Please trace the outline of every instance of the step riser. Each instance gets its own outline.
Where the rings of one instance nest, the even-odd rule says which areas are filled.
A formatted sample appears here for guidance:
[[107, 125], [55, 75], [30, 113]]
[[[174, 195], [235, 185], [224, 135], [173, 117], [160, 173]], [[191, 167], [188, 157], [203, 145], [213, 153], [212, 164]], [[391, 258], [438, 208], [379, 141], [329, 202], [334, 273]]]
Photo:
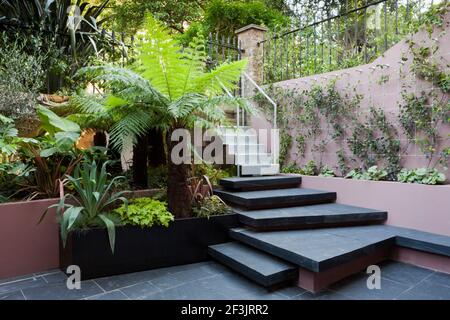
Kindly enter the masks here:
[[366, 214], [359, 214], [351, 215], [347, 214], [341, 215], [334, 215], [330, 217], [319, 216], [313, 217], [285, 218], [257, 219], [253, 219], [238, 213], [239, 221], [246, 226], [258, 231], [296, 230], [303, 229], [321, 228], [330, 227], [347, 226], [368, 225], [380, 223], [384, 222], [387, 218], [387, 213], [374, 213], [370, 215]]
[[237, 145], [229, 144], [225, 144], [226, 148], [226, 153], [230, 155], [243, 154], [268, 153], [268, 152], [267, 148], [263, 145], [253, 145], [241, 144]]
[[267, 288], [270, 288], [291, 282], [298, 278], [298, 270], [288, 270], [269, 277], [265, 277], [265, 276], [231, 258], [226, 256], [219, 252], [208, 248], [208, 254], [213, 258], [222, 264], [228, 267], [253, 281], [258, 284]]
[[245, 191], [268, 190], [300, 187], [301, 183], [301, 176], [286, 176], [282, 175], [280, 176], [273, 177], [267, 178], [235, 178], [221, 179], [219, 183], [223, 187], [227, 190], [234, 191]]
[[252, 199], [250, 200], [231, 196], [228, 194], [221, 193], [220, 191], [216, 191], [215, 193], [231, 206], [235, 206], [249, 210], [277, 208], [297, 206], [317, 204], [328, 203], [336, 201], [336, 194], [332, 193], [326, 193], [314, 195], [306, 195], [295, 197], [294, 196], [288, 197], [284, 197], [282, 196], [278, 197], [266, 198]]
[[279, 169], [279, 165], [277, 164], [271, 164], [269, 165], [265, 164], [261, 164], [259, 165], [242, 165], [240, 166], [241, 170], [241, 174], [244, 176], [251, 176], [249, 175], [257, 176], [270, 175], [274, 175], [279, 174], [280, 170]]

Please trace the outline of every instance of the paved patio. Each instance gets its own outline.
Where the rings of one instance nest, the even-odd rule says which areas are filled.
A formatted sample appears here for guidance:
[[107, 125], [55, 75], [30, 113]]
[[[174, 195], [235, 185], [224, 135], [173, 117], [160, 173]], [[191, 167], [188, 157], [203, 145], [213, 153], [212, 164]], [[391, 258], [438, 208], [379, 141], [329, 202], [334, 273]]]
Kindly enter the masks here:
[[381, 290], [369, 290], [366, 286], [367, 274], [360, 273], [339, 282], [318, 294], [311, 294], [302, 289], [295, 287], [289, 287], [270, 292], [263, 288], [256, 285], [230, 270], [214, 262], [207, 262], [153, 270], [84, 281], [80, 290], [67, 290], [65, 283], [66, 277], [61, 271], [57, 270], [12, 279], [0, 280], [0, 300], [75, 299], [104, 300], [118, 300], [139, 299], [148, 300], [171, 299], [207, 299], [218, 300], [231, 299], [235, 300], [260, 299], [292, 299], [299, 300], [324, 299], [328, 300], [333, 299], [407, 299], [450, 300], [450, 275], [406, 264], [388, 261], [380, 265], [382, 274]]

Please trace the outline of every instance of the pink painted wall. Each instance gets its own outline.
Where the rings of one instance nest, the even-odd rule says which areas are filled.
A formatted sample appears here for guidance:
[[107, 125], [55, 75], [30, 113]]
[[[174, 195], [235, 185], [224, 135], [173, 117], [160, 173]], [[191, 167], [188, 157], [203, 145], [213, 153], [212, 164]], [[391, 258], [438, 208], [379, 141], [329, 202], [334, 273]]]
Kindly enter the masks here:
[[450, 236], [450, 185], [438, 185], [434, 186], [404, 183], [357, 180], [310, 176], [302, 176], [302, 187], [331, 191], [337, 192], [337, 202], [340, 203], [365, 207], [388, 211], [388, 219], [385, 224], [403, 227], [411, 228], [428, 232]]
[[57, 202], [57, 199], [45, 199], [26, 202], [18, 202], [14, 203], [0, 204], [0, 279], [10, 277], [43, 271], [58, 267], [59, 263], [59, 230], [54, 211], [50, 212], [45, 218], [41, 224], [36, 225], [42, 214], [47, 207]]
[[[405, 41], [401, 41], [372, 63], [342, 70], [274, 83], [274, 86], [293, 90], [298, 93], [309, 89], [315, 85], [321, 85], [325, 87], [331, 80], [336, 79], [336, 89], [343, 95], [354, 96], [355, 92], [364, 95], [360, 105], [360, 118], [364, 117], [372, 106], [383, 109], [389, 121], [397, 128], [402, 147], [402, 166], [410, 168], [425, 167], [429, 164], [429, 160], [423, 155], [415, 143], [404, 135], [398, 121], [399, 107], [399, 102], [402, 102], [401, 91], [404, 86], [408, 92], [414, 92], [418, 94], [423, 91], [432, 91], [442, 93], [430, 83], [418, 80], [411, 70], [412, 57], [409, 51], [408, 45]], [[297, 155], [297, 146], [294, 138], [304, 130], [296, 121], [294, 112], [290, 126], [290, 133], [294, 139], [287, 163], [294, 162], [302, 166], [312, 159], [319, 163], [325, 164], [335, 169], [339, 173], [336, 151], [342, 148], [334, 141], [329, 142], [322, 156], [317, 152], [311, 152], [311, 147], [322, 140], [326, 135], [319, 136], [314, 140], [306, 140], [307, 151], [304, 157]], [[432, 55], [439, 63], [442, 69], [448, 68], [450, 61], [450, 12], [446, 17], [446, 32], [442, 34], [442, 30], [436, 30], [430, 39], [427, 32], [421, 31], [413, 36], [412, 40], [419, 45], [431, 46], [435, 44], [440, 48]], [[438, 149], [442, 149], [445, 145], [449, 147], [450, 139], [450, 124], [442, 124], [439, 128], [440, 137]], [[256, 127], [267, 127], [271, 125], [264, 119], [272, 120], [272, 113], [262, 116], [253, 116], [251, 122]], [[343, 149], [347, 155], [352, 155], [344, 140]], [[386, 83], [379, 83], [382, 76], [390, 78]], [[406, 56], [409, 60], [402, 64], [402, 56]], [[357, 167], [359, 163], [348, 163], [352, 167]], [[436, 159], [430, 164], [434, 166]], [[438, 165], [438, 169], [445, 170]], [[448, 94], [444, 99], [449, 98]], [[450, 175], [447, 170], [446, 175]]]

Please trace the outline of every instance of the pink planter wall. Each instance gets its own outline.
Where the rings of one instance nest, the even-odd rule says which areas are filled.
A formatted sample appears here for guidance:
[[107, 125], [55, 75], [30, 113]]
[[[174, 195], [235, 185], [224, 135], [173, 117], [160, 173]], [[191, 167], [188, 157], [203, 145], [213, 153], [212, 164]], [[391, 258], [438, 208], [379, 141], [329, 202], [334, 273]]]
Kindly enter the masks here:
[[388, 211], [388, 219], [386, 224], [416, 229], [429, 232], [450, 236], [450, 185], [438, 185], [434, 186], [393, 182], [388, 182], [357, 180], [338, 178], [332, 178], [309, 176], [302, 176], [302, 187], [309, 188], [318, 189], [337, 192], [337, 202], [345, 204], [360, 206]]
[[[58, 199], [45, 199], [25, 202], [17, 202], [0, 204], [0, 279], [10, 277], [40, 272], [59, 267], [59, 227], [54, 210], [50, 211], [40, 225], [37, 224], [42, 214], [48, 206], [57, 203]], [[151, 197], [160, 189], [149, 189], [130, 192], [125, 193], [126, 198], [147, 197]]]
[[41, 224], [37, 224], [42, 214], [47, 207], [57, 202], [58, 199], [35, 200], [35, 201], [0, 204], [0, 279], [20, 275], [28, 274], [59, 267], [59, 232], [58, 225], [54, 211], [50, 212], [45, 218]]

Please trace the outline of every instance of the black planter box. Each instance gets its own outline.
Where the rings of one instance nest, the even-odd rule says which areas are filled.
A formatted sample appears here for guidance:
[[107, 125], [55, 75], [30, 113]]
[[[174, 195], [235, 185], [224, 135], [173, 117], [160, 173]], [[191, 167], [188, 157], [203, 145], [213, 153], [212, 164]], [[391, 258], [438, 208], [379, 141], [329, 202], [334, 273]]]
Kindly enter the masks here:
[[192, 263], [208, 260], [207, 246], [229, 241], [228, 230], [239, 225], [236, 213], [208, 218], [194, 218], [178, 219], [172, 222], [168, 228], [157, 226], [149, 228], [143, 228], [132, 226], [126, 226], [116, 227], [116, 238], [114, 255], [111, 250], [106, 229], [93, 229], [86, 231], [70, 232], [65, 249], [60, 244], [60, 267], [64, 272], [69, 265], [76, 265], [80, 267], [82, 280], [119, 274]]

